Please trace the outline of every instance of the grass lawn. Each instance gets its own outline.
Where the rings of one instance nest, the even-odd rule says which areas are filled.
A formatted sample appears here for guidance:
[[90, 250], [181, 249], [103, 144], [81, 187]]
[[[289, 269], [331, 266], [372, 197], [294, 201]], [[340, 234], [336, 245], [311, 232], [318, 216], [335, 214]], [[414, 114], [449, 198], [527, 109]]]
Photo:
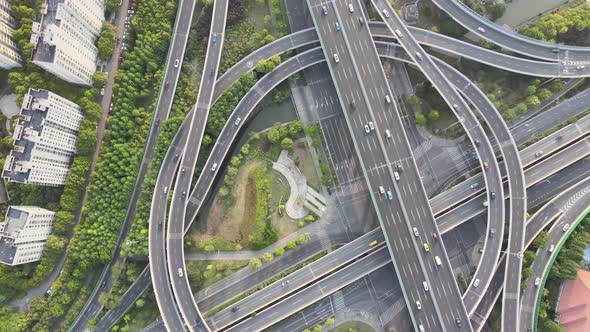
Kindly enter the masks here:
[[307, 182], [311, 187], [316, 189], [321, 188], [321, 181], [316, 171], [315, 167], [313, 163], [312, 157], [309, 151], [309, 146], [305, 142], [305, 148], [300, 148], [296, 146], [293, 155], [291, 156], [294, 160], [299, 158], [300, 162], [298, 167], [301, 171], [303, 175], [307, 178]]
[[191, 285], [192, 289], [195, 293], [199, 290], [207, 287], [227, 276], [242, 268], [248, 264], [248, 261], [188, 261], [186, 265], [187, 267], [187, 276]]
[[370, 326], [369, 325], [362, 322], [354, 321], [350, 321], [344, 323], [337, 326], [332, 330], [335, 332], [374, 332], [375, 330]]
[[232, 243], [239, 244], [245, 248], [248, 246], [247, 236], [251, 231], [254, 225], [256, 210], [256, 200], [255, 181], [249, 176], [251, 171], [258, 166], [263, 166], [263, 162], [255, 160], [247, 162], [239, 168], [235, 183], [232, 187], [234, 198], [233, 204], [229, 206], [218, 196], [215, 197], [208, 215], [205, 219], [207, 224], [205, 232], [199, 232], [192, 228], [190, 238], [195, 243], [211, 240], [215, 238], [221, 238]]

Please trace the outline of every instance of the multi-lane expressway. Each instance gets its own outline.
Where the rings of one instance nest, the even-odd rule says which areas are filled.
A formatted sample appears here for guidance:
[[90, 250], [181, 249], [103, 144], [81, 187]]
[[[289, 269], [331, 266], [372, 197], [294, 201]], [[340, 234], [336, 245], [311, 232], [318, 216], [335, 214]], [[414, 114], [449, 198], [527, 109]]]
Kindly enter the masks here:
[[[522, 252], [522, 242], [524, 238], [524, 224], [526, 213], [526, 192], [523, 171], [516, 145], [505, 123], [499, 113], [479, 89], [465, 78], [466, 84], [462, 91], [472, 86], [478, 93], [472, 98], [481, 98], [481, 103], [489, 107], [477, 110], [483, 116], [500, 145], [500, 149], [508, 179], [509, 215], [509, 252]], [[487, 199], [489, 203], [488, 214], [488, 235], [484, 243], [484, 251], [479, 263], [472, 282], [463, 298], [468, 313], [472, 313], [481, 298], [480, 289], [486, 289], [492, 278], [490, 271], [494, 269], [500, 254], [504, 224], [504, 201], [495, 201], [496, 193], [503, 192], [500, 170], [497, 165], [488, 166], [488, 159], [480, 160], [485, 175], [492, 172], [497, 172], [491, 181], [485, 176], [486, 187], [488, 191]], [[451, 86], [448, 73], [443, 73], [426, 52], [421, 47], [387, 1], [377, 0], [371, 1], [392, 33], [396, 35], [399, 42], [423, 73], [443, 97], [451, 109], [468, 106], [461, 98], [458, 91]], [[502, 207], [500, 216], [491, 216], [493, 203], [498, 204]], [[520, 274], [520, 263], [509, 259], [509, 266], [518, 267], [516, 274]], [[476, 141], [475, 148], [488, 142], [478, 143]], [[478, 149], [478, 154], [483, 157], [482, 153]], [[518, 300], [518, 288], [515, 293]], [[511, 286], [504, 288], [512, 290]], [[494, 153], [489, 145], [488, 149]]]
[[[349, 3], [342, 1], [325, 2], [308, 0], [308, 7], [319, 37], [347, 124], [379, 222], [384, 232], [389, 251], [415, 328], [438, 329], [470, 330], [467, 315], [442, 241], [438, 241], [439, 235], [400, 116], [399, 110], [382, 68], [377, 51], [372, 42], [370, 32], [365, 25], [359, 24], [358, 17], [367, 21], [359, 1], [353, 1], [352, 6], [358, 8], [358, 15], [349, 9]], [[439, 257], [440, 264], [436, 263], [435, 257]], [[434, 291], [425, 291], [430, 288]]]
[[484, 39], [492, 42], [506, 49], [534, 58], [557, 61], [561, 62], [564, 66], [569, 66], [571, 70], [576, 70], [576, 65], [581, 63], [586, 64], [590, 64], [590, 48], [573, 46], [552, 44], [527, 37], [502, 27], [490, 21], [471, 10], [468, 6], [457, 0], [432, 0], [437, 6], [448, 14], [455, 20], [469, 30]]

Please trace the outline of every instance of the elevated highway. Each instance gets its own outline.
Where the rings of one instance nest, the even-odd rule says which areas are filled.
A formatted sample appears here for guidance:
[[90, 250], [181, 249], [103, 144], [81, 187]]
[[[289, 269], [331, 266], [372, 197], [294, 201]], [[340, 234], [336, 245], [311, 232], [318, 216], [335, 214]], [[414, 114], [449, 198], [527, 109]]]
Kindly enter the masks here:
[[[575, 71], [578, 64], [590, 64], [590, 47], [580, 47], [549, 43], [530, 38], [513, 31], [504, 28], [490, 21], [476, 13], [463, 3], [457, 0], [432, 0], [437, 6], [448, 14], [456, 21], [471, 32], [486, 40], [494, 43], [506, 49], [534, 58], [560, 62], [563, 66], [567, 66], [569, 71]], [[483, 28], [484, 32], [480, 31], [479, 28]]]

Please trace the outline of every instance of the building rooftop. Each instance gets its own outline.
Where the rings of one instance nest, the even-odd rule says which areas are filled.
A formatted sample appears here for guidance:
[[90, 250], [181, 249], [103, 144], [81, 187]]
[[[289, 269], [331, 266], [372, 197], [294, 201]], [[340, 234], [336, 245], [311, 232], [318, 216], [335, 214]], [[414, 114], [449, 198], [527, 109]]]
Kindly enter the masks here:
[[559, 323], [565, 328], [567, 332], [585, 332], [590, 331], [590, 272], [582, 269], [577, 269], [577, 280], [569, 280], [564, 283], [556, 310], [559, 316]]
[[14, 258], [16, 254], [17, 248], [16, 246], [13, 246], [13, 241], [11, 238], [1, 237], [0, 240], [0, 261], [6, 264], [12, 265], [13, 263]]

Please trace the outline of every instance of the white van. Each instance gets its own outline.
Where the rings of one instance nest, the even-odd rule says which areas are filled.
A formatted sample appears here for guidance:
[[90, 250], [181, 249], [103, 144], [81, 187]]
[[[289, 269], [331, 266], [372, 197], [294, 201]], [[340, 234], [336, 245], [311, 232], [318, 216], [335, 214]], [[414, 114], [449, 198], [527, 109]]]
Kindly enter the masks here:
[[387, 96], [386, 94], [385, 99], [388, 104], [391, 103], [391, 100], [388, 94]]
[[439, 256], [435, 256], [434, 260], [435, 260], [436, 265], [441, 266], [442, 264], [441, 260]]
[[473, 282], [473, 287], [476, 288], [477, 288], [480, 282], [480, 279], [475, 279], [474, 284]]
[[167, 185], [164, 189], [164, 194], [167, 194], [168, 193], [168, 189]]
[[389, 129], [388, 129], [384, 131], [386, 132], [385, 133], [387, 138], [391, 138], [391, 134]]

